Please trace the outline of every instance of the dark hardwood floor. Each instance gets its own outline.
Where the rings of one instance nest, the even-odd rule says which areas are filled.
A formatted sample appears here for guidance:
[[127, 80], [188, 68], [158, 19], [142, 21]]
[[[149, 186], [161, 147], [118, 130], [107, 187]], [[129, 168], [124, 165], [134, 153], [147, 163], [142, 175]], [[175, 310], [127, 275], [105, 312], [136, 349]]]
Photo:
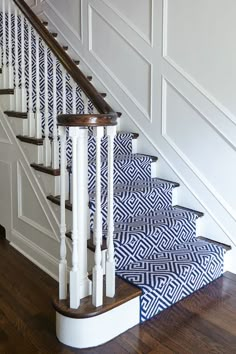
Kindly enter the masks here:
[[51, 298], [57, 291], [57, 283], [16, 251], [4, 240], [0, 239], [0, 354], [25, 354], [46, 353], [50, 354], [57, 353], [65, 354], [74, 353], [108, 354], [137, 353], [166, 353], [195, 353], [199, 354], [206, 353], [236, 353], [236, 276], [228, 273], [209, 286], [203, 289], [152, 319], [141, 325], [135, 327], [105, 345], [95, 348], [84, 350], [78, 350], [67, 347], [59, 343], [55, 336], [55, 314], [51, 304]]

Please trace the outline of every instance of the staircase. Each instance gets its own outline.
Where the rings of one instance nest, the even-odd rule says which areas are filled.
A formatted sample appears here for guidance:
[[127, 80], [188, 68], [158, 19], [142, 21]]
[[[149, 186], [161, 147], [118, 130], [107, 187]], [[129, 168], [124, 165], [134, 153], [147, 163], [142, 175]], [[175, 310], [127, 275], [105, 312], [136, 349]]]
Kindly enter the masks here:
[[[199, 218], [204, 217], [201, 212], [172, 204], [173, 192], [180, 184], [153, 176], [151, 166], [157, 162], [156, 157], [133, 152], [133, 145], [138, 136], [135, 132], [119, 132], [116, 127], [121, 114], [115, 112], [104, 99], [106, 95], [96, 91], [92, 84], [92, 77], [87, 77], [80, 71], [78, 60], [72, 60], [66, 53], [68, 48], [57, 43], [56, 33], [50, 34], [46, 27], [48, 23], [41, 23], [24, 1], [2, 1], [0, 37], [1, 57], [1, 104], [5, 109], [5, 117], [15, 120], [15, 128], [19, 144], [27, 144], [27, 158], [34, 170], [52, 178], [53, 182], [47, 186], [47, 198], [51, 208], [60, 205], [60, 236], [59, 297], [53, 300], [57, 315], [57, 336], [63, 343], [80, 348], [98, 345], [113, 338], [138, 323], [145, 321], [223, 275], [225, 253], [230, 247], [196, 235], [196, 226]], [[97, 335], [91, 339], [91, 327]], [[67, 278], [69, 271], [69, 293]]]

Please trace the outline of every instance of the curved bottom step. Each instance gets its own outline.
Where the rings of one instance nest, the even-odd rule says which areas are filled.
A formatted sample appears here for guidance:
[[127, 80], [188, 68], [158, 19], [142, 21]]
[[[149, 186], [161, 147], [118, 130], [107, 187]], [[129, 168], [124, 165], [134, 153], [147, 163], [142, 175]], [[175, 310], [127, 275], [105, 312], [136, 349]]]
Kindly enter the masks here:
[[69, 309], [69, 300], [58, 300], [58, 298], [53, 299], [53, 305], [56, 311], [56, 333], [59, 341], [69, 346], [77, 348], [87, 348], [97, 346], [109, 341], [134, 326], [140, 323], [140, 302], [141, 290], [135, 286], [125, 281], [120, 278], [116, 277], [116, 294], [114, 298], [108, 298], [104, 296], [103, 306], [97, 307], [97, 308], [91, 304], [91, 296], [82, 299], [78, 309]]

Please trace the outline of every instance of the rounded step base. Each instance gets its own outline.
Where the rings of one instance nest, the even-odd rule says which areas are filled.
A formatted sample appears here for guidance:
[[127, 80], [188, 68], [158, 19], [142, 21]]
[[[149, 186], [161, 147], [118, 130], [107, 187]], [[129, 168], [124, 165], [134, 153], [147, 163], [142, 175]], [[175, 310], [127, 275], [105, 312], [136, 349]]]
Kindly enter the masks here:
[[75, 318], [67, 317], [56, 311], [56, 334], [59, 341], [64, 344], [72, 347], [81, 349], [85, 348], [94, 347], [105, 343], [111, 340], [140, 322], [140, 301], [139, 297], [137, 297], [109, 311], [99, 314], [99, 315], [86, 318]]

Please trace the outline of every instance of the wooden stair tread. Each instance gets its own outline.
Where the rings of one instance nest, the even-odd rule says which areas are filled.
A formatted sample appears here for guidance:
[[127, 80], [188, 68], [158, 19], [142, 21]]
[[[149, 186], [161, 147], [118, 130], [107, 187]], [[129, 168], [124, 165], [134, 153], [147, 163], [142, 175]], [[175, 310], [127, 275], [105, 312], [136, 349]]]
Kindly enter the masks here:
[[196, 210], [192, 209], [182, 206], [178, 205], [175, 205], [173, 206], [179, 209], [181, 209], [192, 212], [198, 216], [199, 217], [203, 217], [204, 215], [204, 213]]
[[139, 296], [143, 293], [140, 289], [116, 276], [116, 295], [112, 298], [107, 298], [104, 293], [103, 301], [103, 305], [99, 307], [92, 306], [92, 296], [88, 296], [81, 300], [79, 309], [71, 309], [69, 306], [69, 300], [59, 300], [56, 296], [53, 300], [53, 305], [56, 311], [63, 315], [67, 317], [74, 318], [88, 318], [100, 315], [117, 307]]
[[[47, 198], [48, 200], [57, 205], [60, 206], [60, 196], [58, 196], [48, 195]], [[65, 203], [65, 208], [71, 211], [72, 211], [72, 205], [70, 201], [68, 200], [66, 200]]]
[[[93, 252], [95, 252], [95, 249], [96, 247], [93, 242], [93, 234], [91, 231], [91, 238], [87, 241], [87, 245], [88, 249], [89, 249]], [[102, 249], [102, 251], [107, 249], [107, 243], [105, 238], [102, 238], [101, 251]], [[72, 239], [72, 231], [70, 231], [66, 233], [66, 237], [70, 239]]]
[[203, 236], [199, 236], [197, 237], [200, 241], [201, 240], [214, 244], [218, 245], [222, 247], [227, 251], [231, 250], [232, 248], [231, 246], [217, 241], [207, 238]]
[[21, 141], [24, 142], [35, 145], [39, 146], [43, 145], [43, 138], [40, 139], [32, 137], [31, 137], [20, 135], [15, 136]]
[[49, 167], [42, 165], [44, 164], [39, 164], [33, 163], [32, 162], [31, 167], [38, 171], [43, 172], [50, 175], [55, 176], [60, 176], [60, 169], [53, 169], [52, 167], [48, 166]]
[[23, 112], [11, 111], [5, 111], [4, 113], [9, 117], [19, 118], [23, 119], [27, 119], [28, 115], [27, 117], [27, 112]]
[[3, 95], [14, 94], [14, 89], [0, 89], [0, 95]]

